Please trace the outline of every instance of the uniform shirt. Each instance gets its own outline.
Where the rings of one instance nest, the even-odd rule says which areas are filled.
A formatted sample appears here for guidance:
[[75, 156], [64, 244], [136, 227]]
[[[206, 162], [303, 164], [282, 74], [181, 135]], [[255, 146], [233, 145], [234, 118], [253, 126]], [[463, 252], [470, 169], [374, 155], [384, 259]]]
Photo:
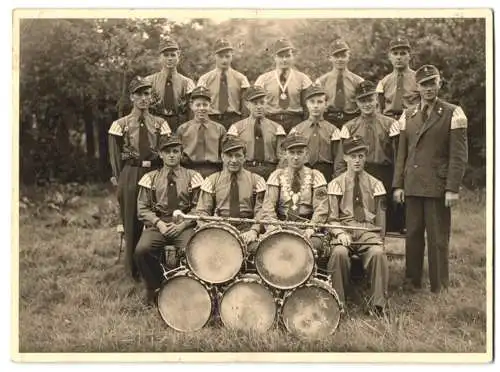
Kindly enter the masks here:
[[169, 172], [173, 172], [173, 176], [175, 181], [178, 199], [178, 209], [188, 214], [196, 205], [199, 192], [203, 179], [201, 175], [195, 171], [181, 167], [171, 168], [164, 166], [161, 169], [146, 173], [140, 180], [138, 184], [140, 186], [138, 197], [138, 217], [140, 221], [147, 222], [153, 225], [159, 216], [153, 211], [154, 201], [160, 215], [170, 217], [172, 213], [172, 209], [168, 204], [167, 192], [168, 188], [168, 176]]
[[[391, 73], [387, 75], [381, 80], [379, 82], [376, 89], [377, 93], [383, 94], [385, 104], [383, 112], [385, 114], [393, 112], [394, 104], [394, 100], [396, 95], [397, 87], [397, 78], [398, 74], [396, 70]], [[415, 71], [408, 68], [402, 72], [403, 76], [403, 92], [401, 92], [401, 96], [403, 105], [403, 109], [408, 107], [407, 106], [403, 97], [406, 94], [411, 92], [416, 91], [417, 87], [415, 75]]]
[[[181, 106], [187, 105], [189, 95], [195, 87], [194, 81], [176, 71], [172, 71], [172, 82], [175, 106], [178, 111]], [[164, 103], [163, 101], [165, 93], [165, 86], [167, 75], [167, 70], [161, 70], [163, 71], [147, 76], [145, 79], [151, 83], [153, 92], [158, 96], [159, 100], [158, 104], [155, 105], [162, 114], [169, 115], [175, 114], [179, 112], [169, 113], [164, 110]]]
[[279, 97], [281, 93], [279, 80], [280, 72], [277, 70], [270, 71], [259, 76], [255, 82], [255, 85], [263, 87], [268, 92], [267, 99], [267, 112], [270, 114], [277, 114], [286, 112], [293, 113], [297, 113], [301, 114], [304, 110], [302, 105], [301, 96], [302, 91], [308, 88], [313, 83], [307, 75], [293, 68], [289, 70], [287, 90], [287, 94], [289, 98], [289, 107], [284, 111], [279, 105]]
[[[319, 152], [318, 161], [333, 164], [335, 157], [334, 148], [331, 143], [340, 142], [340, 130], [335, 126], [325, 120], [321, 120], [316, 124], [319, 125], [318, 131], [319, 137], [319, 148], [312, 148], [309, 145], [309, 152], [315, 151]], [[313, 120], [309, 118], [291, 129], [290, 133], [299, 132], [308, 139], [310, 145], [314, 131]]]
[[[292, 177], [292, 171], [288, 168], [280, 168], [271, 173], [267, 182], [267, 189], [263, 205], [262, 215], [263, 219], [275, 220], [288, 216], [293, 220], [293, 215], [308, 218], [314, 223], [324, 223], [328, 215], [328, 200], [326, 192], [326, 181], [323, 175], [318, 171], [304, 166], [300, 171], [301, 185], [300, 195], [298, 197], [292, 193], [291, 189]], [[298, 207], [295, 211], [293, 208], [294, 204]], [[295, 197], [298, 200], [294, 203]]]
[[[108, 132], [109, 136], [109, 147], [110, 159], [113, 176], [118, 178], [122, 168], [122, 163], [121, 152], [127, 152], [132, 157], [139, 158], [139, 134], [140, 124], [138, 121], [140, 115], [139, 111], [134, 109], [130, 114], [113, 122]], [[145, 123], [148, 130], [148, 137], [151, 149], [156, 149], [157, 145], [163, 136], [167, 136], [171, 134], [171, 130], [167, 122], [160, 117], [154, 116], [149, 113], [144, 113]], [[146, 158], [152, 160], [157, 156], [152, 153]]]
[[[354, 96], [355, 88], [365, 79], [347, 69], [343, 70], [344, 92], [345, 100], [344, 113], [355, 113], [358, 109]], [[328, 98], [327, 106], [335, 111], [339, 111], [334, 106], [336, 91], [338, 71], [337, 69], [333, 69], [333, 70], [323, 75], [316, 80], [316, 83], [322, 86], [326, 91]]]
[[[226, 71], [227, 82], [228, 88], [229, 106], [227, 110], [229, 112], [234, 112], [238, 114], [242, 113], [241, 101], [243, 88], [244, 89], [251, 87], [246, 76], [239, 72], [231, 68]], [[208, 72], [200, 77], [197, 84], [199, 86], [204, 86], [210, 90], [211, 94], [211, 109], [210, 114], [220, 114], [219, 109], [219, 93], [221, 73], [221, 69], [217, 68]]]
[[[191, 161], [198, 162], [205, 162], [220, 163], [221, 159], [220, 155], [221, 149], [221, 141], [227, 130], [219, 123], [209, 120], [202, 123], [195, 120], [191, 120], [180, 125], [177, 130], [177, 135], [181, 138], [184, 153], [188, 156]], [[201, 125], [205, 126], [205, 154], [203, 158], [199, 158], [196, 154], [197, 142]]]
[[[366, 117], [360, 116], [355, 118], [344, 124], [340, 133], [342, 140], [353, 137], [355, 135], [363, 137], [364, 141], [369, 147], [366, 159], [367, 163], [382, 165], [394, 165], [396, 153], [396, 138], [400, 134], [398, 121], [378, 113], [377, 113], [372, 117]], [[346, 170], [346, 166], [345, 162], [340, 154], [343, 154], [342, 143], [339, 147], [339, 155], [336, 160], [336, 174], [339, 174]]]
[[[226, 217], [230, 216], [230, 199], [231, 171], [223, 170], [207, 177], [201, 186], [201, 190], [196, 210], [197, 215], [208, 216], [216, 215]], [[261, 212], [263, 196], [266, 190], [266, 182], [261, 176], [241, 168], [237, 175], [237, 181], [239, 188], [239, 209], [241, 218], [259, 218]], [[259, 231], [261, 227], [257, 224], [252, 226], [252, 229]]]
[[[264, 144], [264, 149], [265, 161], [273, 163], [277, 163], [280, 157], [281, 152], [280, 147], [282, 140], [286, 134], [283, 127], [279, 124], [266, 118], [261, 118], [261, 125]], [[254, 132], [256, 119], [251, 116], [233, 124], [228, 130], [228, 134], [238, 137], [246, 143], [246, 159], [250, 161], [254, 160], [255, 139]]]
[[[360, 222], [354, 220], [353, 194], [354, 192], [354, 173], [347, 171], [331, 181], [328, 185], [328, 196], [330, 208], [328, 223], [334, 223], [357, 224]], [[359, 176], [359, 180], [363, 203], [366, 227], [373, 226], [381, 226], [384, 224], [385, 214], [384, 199], [386, 191], [382, 182], [365, 171], [361, 171]], [[335, 235], [345, 230], [339, 229], [331, 229], [331, 232]]]

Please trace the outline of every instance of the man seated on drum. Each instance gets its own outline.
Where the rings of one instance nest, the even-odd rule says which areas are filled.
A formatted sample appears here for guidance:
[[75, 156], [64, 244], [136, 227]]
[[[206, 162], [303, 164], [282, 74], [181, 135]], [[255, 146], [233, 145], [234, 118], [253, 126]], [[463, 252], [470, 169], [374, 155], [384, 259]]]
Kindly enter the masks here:
[[[275, 170], [270, 176], [267, 182], [267, 189], [262, 208], [262, 219], [267, 220], [285, 220], [318, 223], [325, 223], [328, 216], [327, 182], [320, 171], [304, 166], [308, 159], [308, 140], [299, 132], [292, 132], [282, 142], [286, 167]], [[318, 251], [322, 245], [322, 239], [318, 236], [313, 236], [317, 231], [313, 228], [305, 228], [304, 233], [306, 238], [310, 239], [314, 249]], [[266, 233], [279, 228], [273, 225], [266, 225]]]
[[364, 169], [368, 147], [361, 136], [354, 136], [344, 140], [343, 145], [344, 160], [347, 164], [347, 170], [328, 184], [328, 191], [330, 211], [327, 223], [369, 228], [380, 228], [380, 232], [334, 228], [329, 230], [333, 238], [331, 243], [332, 249], [327, 267], [332, 279], [332, 283], [341, 301], [345, 302], [345, 290], [350, 283], [351, 256], [355, 254], [361, 258], [364, 270], [368, 273], [371, 286], [371, 304], [376, 315], [383, 315], [385, 310], [389, 271], [387, 258], [385, 254], [383, 245], [385, 233], [385, 200], [386, 191], [382, 182], [369, 174]]
[[[227, 135], [223, 140], [222, 147], [222, 154], [223, 170], [207, 177], [203, 182], [196, 210], [196, 214], [200, 216], [212, 216], [240, 218], [259, 218], [266, 187], [265, 180], [260, 176], [243, 168], [246, 157], [246, 144], [236, 136]], [[241, 238], [247, 246], [248, 252], [253, 252], [256, 247], [256, 241], [261, 228], [259, 224], [240, 223], [242, 224], [233, 224], [241, 233]], [[198, 224], [203, 224], [199, 220]]]
[[195, 171], [179, 166], [182, 154], [182, 143], [179, 137], [172, 135], [161, 141], [158, 151], [164, 165], [161, 169], [147, 173], [139, 180], [138, 209], [138, 219], [144, 223], [146, 227], [142, 234], [135, 251], [135, 259], [146, 286], [147, 294], [147, 303], [152, 304], [161, 285], [163, 272], [161, 264], [162, 253], [166, 245], [173, 245], [178, 253], [173, 257], [167, 257], [167, 266], [171, 268], [177, 266], [177, 258], [185, 248], [188, 241], [194, 232], [193, 226], [196, 224], [192, 221], [184, 221], [178, 224], [173, 222], [173, 212], [178, 209], [188, 213], [195, 208], [203, 178], [200, 174]]

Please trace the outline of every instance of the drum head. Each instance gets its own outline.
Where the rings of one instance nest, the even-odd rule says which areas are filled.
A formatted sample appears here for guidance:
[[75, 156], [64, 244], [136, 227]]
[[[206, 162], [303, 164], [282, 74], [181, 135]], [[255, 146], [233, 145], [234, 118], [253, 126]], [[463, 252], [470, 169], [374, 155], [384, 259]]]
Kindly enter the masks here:
[[226, 327], [235, 329], [250, 330], [261, 332], [269, 330], [275, 322], [277, 307], [272, 294], [265, 286], [256, 282], [237, 282], [228, 289], [223, 295], [220, 308], [220, 313], [221, 319]]
[[199, 230], [192, 237], [186, 248], [186, 258], [191, 271], [199, 278], [205, 281], [213, 284], [224, 283], [234, 278], [241, 268], [244, 259], [242, 247], [237, 237], [227, 229], [213, 227]]
[[178, 331], [185, 332], [200, 330], [207, 323], [210, 318], [212, 310], [212, 305], [211, 298], [206, 288], [196, 279], [185, 276], [179, 276], [168, 280], [160, 292], [158, 298], [158, 308], [161, 315], [165, 322], [172, 328]]
[[304, 239], [296, 233], [281, 231], [272, 234], [264, 238], [259, 245], [255, 257], [255, 265], [258, 272], [263, 279], [267, 283], [276, 288], [283, 289], [292, 289], [304, 283], [311, 275], [314, 269], [314, 258], [313, 251]]
[[317, 286], [307, 286], [296, 289], [285, 301], [282, 310], [282, 316], [285, 326], [291, 333], [304, 338], [322, 338], [333, 334], [338, 326], [340, 320], [341, 308], [335, 297], [325, 289]]

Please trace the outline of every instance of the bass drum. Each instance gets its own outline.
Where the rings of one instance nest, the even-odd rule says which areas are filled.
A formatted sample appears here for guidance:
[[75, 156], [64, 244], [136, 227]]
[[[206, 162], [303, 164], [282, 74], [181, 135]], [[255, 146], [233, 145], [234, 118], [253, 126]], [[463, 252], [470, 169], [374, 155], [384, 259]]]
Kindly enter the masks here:
[[264, 332], [268, 330], [275, 324], [278, 311], [278, 307], [272, 292], [265, 284], [259, 276], [255, 274], [244, 274], [227, 287], [222, 294], [220, 302], [220, 319], [225, 326], [232, 329], [249, 330], [260, 332]]
[[158, 309], [161, 316], [168, 326], [180, 332], [190, 332], [200, 330], [207, 324], [211, 317], [213, 309], [213, 302], [208, 286], [198, 279], [186, 268], [169, 277], [161, 289], [158, 296]]
[[280, 317], [286, 329], [291, 333], [301, 338], [316, 339], [324, 338], [332, 335], [338, 327], [343, 309], [342, 305], [337, 294], [329, 282], [316, 278], [312, 278], [305, 284], [286, 293], [284, 297], [282, 306], [280, 310]]
[[231, 280], [240, 272], [244, 259], [246, 251], [246, 247], [239, 235], [239, 231], [230, 224], [218, 222], [208, 223], [197, 229], [187, 244], [185, 252], [185, 258], [190, 269], [197, 277], [206, 282], [213, 284], [218, 284], [225, 283]]
[[299, 286], [307, 281], [311, 276], [315, 269], [315, 254], [313, 250], [311, 242], [303, 236], [303, 234], [297, 231], [288, 229], [280, 229], [269, 232], [263, 235], [258, 244], [254, 260], [256, 270], [266, 283], [277, 289], [288, 290]]

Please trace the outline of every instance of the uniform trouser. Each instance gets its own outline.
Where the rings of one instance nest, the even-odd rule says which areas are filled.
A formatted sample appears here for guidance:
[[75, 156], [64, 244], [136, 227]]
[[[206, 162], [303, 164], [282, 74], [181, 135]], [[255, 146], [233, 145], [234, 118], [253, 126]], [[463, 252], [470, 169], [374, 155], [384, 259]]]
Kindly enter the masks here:
[[142, 235], [137, 246], [134, 256], [139, 270], [146, 284], [147, 290], [154, 290], [161, 287], [163, 270], [161, 264], [162, 255], [166, 245], [174, 245], [179, 252], [184, 252], [188, 241], [194, 233], [194, 228], [189, 228], [185, 229], [176, 238], [168, 238], [162, 235], [157, 229], [152, 227], [145, 230]]
[[427, 232], [428, 263], [429, 277], [432, 292], [439, 292], [442, 287], [448, 287], [449, 279], [448, 257], [451, 219], [451, 213], [450, 208], [446, 207], [444, 198], [438, 198], [405, 196], [406, 207], [407, 232], [405, 245], [406, 247], [406, 271], [407, 275], [411, 280], [414, 286], [419, 287], [421, 286], [425, 246], [425, 237], [424, 233]]
[[277, 165], [278, 164], [268, 163], [260, 163], [246, 162], [244, 166], [245, 169], [249, 171], [257, 174], [264, 178], [267, 181], [268, 178], [272, 172], [276, 169]]
[[144, 174], [157, 168], [145, 168], [125, 165], [120, 174], [118, 184], [117, 195], [120, 208], [120, 216], [124, 227], [125, 249], [125, 264], [127, 269], [134, 279], [139, 279], [139, 274], [134, 259], [134, 254], [135, 248], [140, 238], [143, 228], [143, 223], [138, 220], [137, 213], [138, 183]]
[[331, 112], [325, 112], [324, 117], [324, 119], [334, 125], [339, 129], [341, 129], [344, 124], [349, 121], [359, 116], [359, 113], [349, 113], [337, 112], [333, 112], [329, 111]]
[[243, 119], [243, 116], [239, 114], [232, 112], [227, 112], [223, 114], [211, 114], [209, 115], [210, 119], [219, 123], [223, 125], [227, 131], [229, 129], [231, 125]]
[[304, 121], [304, 117], [302, 113], [284, 113], [282, 114], [268, 114], [267, 117], [269, 119], [276, 122], [276, 123], [281, 124], [284, 129], [286, 134], [288, 134], [292, 128], [303, 121]]
[[313, 165], [307, 164], [306, 165], [311, 168], [317, 170], [323, 174], [327, 182], [329, 182], [333, 180], [334, 168], [334, 164], [330, 163], [322, 162], [318, 162]]
[[393, 165], [385, 165], [370, 163], [365, 164], [365, 171], [381, 181], [386, 189], [386, 231], [391, 232], [399, 232], [405, 228], [405, 214], [404, 205], [395, 203], [393, 200], [392, 189], [392, 183], [394, 171]]
[[359, 243], [367, 243], [367, 245], [353, 246], [349, 248], [338, 244], [333, 247], [327, 266], [327, 271], [331, 276], [333, 286], [341, 301], [345, 303], [345, 289], [350, 287], [351, 257], [353, 253], [360, 257], [364, 269], [368, 274], [371, 286], [371, 299], [370, 303], [375, 306], [385, 306], [388, 289], [389, 274], [388, 261], [382, 245], [368, 245], [372, 243], [380, 242], [380, 236], [371, 232], [360, 232], [352, 231], [353, 241]]
[[214, 173], [218, 172], [222, 170], [222, 163], [196, 163], [190, 162], [182, 165], [186, 167], [186, 168], [194, 170], [201, 174], [202, 177], [205, 178], [209, 176]]

